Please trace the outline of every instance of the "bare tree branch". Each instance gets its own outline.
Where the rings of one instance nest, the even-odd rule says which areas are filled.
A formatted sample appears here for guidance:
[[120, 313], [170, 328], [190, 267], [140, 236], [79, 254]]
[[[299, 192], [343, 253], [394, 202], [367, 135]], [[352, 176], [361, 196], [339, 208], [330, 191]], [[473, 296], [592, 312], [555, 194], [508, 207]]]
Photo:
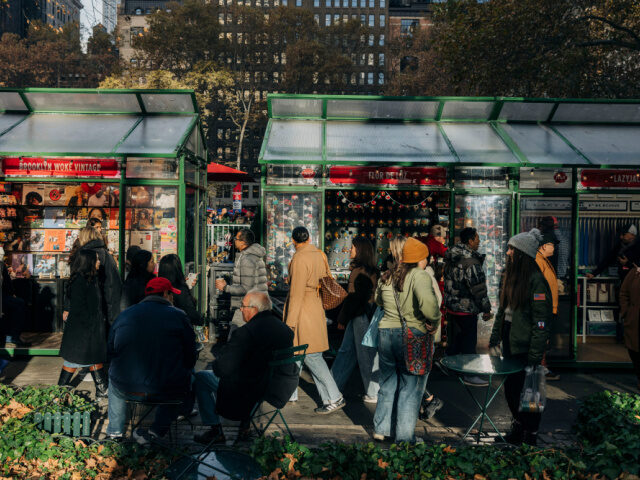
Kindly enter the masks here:
[[594, 20], [599, 21], [606, 24], [610, 26], [614, 29], [624, 32], [631, 36], [635, 41], [635, 43], [631, 43], [623, 42], [628, 44], [626, 45], [635, 45], [632, 47], [628, 47], [626, 48], [640, 49], [640, 36], [635, 32], [629, 28], [618, 24], [610, 20], [605, 17], [594, 15], [586, 15], [578, 19], [580, 20]]

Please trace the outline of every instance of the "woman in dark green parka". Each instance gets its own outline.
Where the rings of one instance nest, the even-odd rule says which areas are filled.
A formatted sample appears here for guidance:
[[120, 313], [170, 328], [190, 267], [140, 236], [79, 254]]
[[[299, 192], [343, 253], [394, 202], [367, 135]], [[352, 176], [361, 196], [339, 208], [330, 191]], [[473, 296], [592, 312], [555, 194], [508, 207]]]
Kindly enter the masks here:
[[[521, 233], [511, 238], [508, 243], [508, 259], [504, 275], [500, 299], [500, 305], [493, 328], [489, 346], [493, 352], [502, 343], [502, 352], [504, 357], [518, 360], [525, 366], [535, 367], [540, 364], [547, 345], [549, 328], [549, 322], [552, 318], [552, 299], [548, 284], [536, 263], [535, 259], [541, 239], [538, 231]], [[519, 401], [525, 378], [524, 370], [507, 377], [504, 386], [506, 400], [513, 417], [512, 431], [504, 437], [507, 442], [515, 444], [526, 443], [535, 446], [542, 413], [518, 412]]]

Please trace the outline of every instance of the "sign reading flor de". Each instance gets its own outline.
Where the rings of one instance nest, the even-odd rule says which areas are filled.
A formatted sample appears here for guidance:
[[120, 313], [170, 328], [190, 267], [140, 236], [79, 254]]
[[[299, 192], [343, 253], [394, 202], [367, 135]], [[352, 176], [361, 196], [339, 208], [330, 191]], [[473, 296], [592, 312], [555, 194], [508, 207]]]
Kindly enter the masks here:
[[9, 176], [53, 176], [76, 177], [117, 177], [120, 172], [120, 167], [118, 161], [113, 159], [58, 158], [7, 157], [3, 159], [2, 166], [4, 175]]
[[333, 184], [348, 185], [354, 184], [383, 185], [423, 185], [444, 186], [447, 181], [447, 169], [439, 167], [361, 167], [339, 166], [333, 166], [329, 168], [329, 182]]

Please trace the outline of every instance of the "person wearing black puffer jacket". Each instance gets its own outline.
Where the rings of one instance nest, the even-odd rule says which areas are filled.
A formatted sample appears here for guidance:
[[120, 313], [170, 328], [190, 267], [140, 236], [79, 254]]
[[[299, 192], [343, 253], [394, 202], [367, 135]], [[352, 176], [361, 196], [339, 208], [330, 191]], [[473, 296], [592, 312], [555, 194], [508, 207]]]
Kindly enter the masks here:
[[103, 365], [107, 358], [106, 328], [102, 308], [101, 295], [98, 278], [100, 261], [96, 252], [86, 249], [80, 249], [74, 257], [70, 279], [67, 285], [67, 295], [69, 307], [69, 314], [65, 321], [64, 331], [59, 355], [65, 360], [59, 378], [58, 385], [67, 385], [78, 368], [89, 367], [95, 383], [97, 399], [106, 398], [107, 394], [107, 375]]
[[120, 306], [122, 311], [140, 302], [145, 296], [145, 288], [147, 284], [154, 276], [155, 264], [152, 253], [146, 250], [139, 250], [133, 257], [131, 264], [131, 268], [123, 287]]
[[168, 279], [174, 287], [182, 292], [178, 295], [174, 295], [174, 306], [184, 311], [188, 316], [190, 321], [193, 326], [199, 326], [203, 324], [203, 319], [197, 309], [195, 300], [191, 292], [184, 275], [181, 260], [176, 254], [169, 254], [162, 257], [159, 262], [158, 277], [162, 277]]

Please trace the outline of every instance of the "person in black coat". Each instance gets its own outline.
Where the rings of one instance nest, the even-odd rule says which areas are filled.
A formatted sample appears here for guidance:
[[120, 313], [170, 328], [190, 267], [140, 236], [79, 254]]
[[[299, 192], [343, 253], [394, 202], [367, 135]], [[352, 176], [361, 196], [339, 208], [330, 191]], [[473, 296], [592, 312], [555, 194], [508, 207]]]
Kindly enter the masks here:
[[162, 257], [159, 262], [158, 277], [162, 277], [168, 279], [174, 287], [181, 291], [180, 295], [174, 295], [174, 305], [178, 308], [182, 309], [188, 316], [192, 325], [197, 326], [204, 324], [202, 318], [197, 309], [195, 300], [191, 293], [190, 288], [187, 284], [183, 271], [182, 264], [179, 257], [174, 254], [169, 254]]
[[69, 301], [69, 314], [66, 320], [60, 352], [60, 356], [65, 360], [59, 378], [58, 385], [64, 385], [68, 384], [76, 370], [81, 367], [89, 367], [96, 387], [96, 398], [107, 398], [107, 377], [103, 364], [107, 358], [107, 348], [105, 336], [106, 325], [104, 320], [98, 276], [100, 261], [96, 252], [91, 250], [81, 249], [75, 256], [68, 285], [67, 297]]
[[120, 313], [120, 305], [122, 290], [122, 283], [120, 277], [119, 270], [114, 258], [110, 254], [102, 238], [98, 238], [90, 241], [81, 247], [96, 252], [100, 261], [100, 268], [98, 272], [98, 279], [102, 294], [102, 307], [105, 317], [110, 325], [112, 324]]
[[[212, 371], [203, 370], [195, 374], [195, 386], [202, 423], [212, 428], [194, 436], [194, 440], [200, 443], [221, 443], [225, 441], [218, 414], [229, 419], [242, 421], [246, 424], [252, 409], [267, 391], [268, 373], [268, 363], [272, 359], [274, 350], [289, 348], [293, 346], [293, 331], [271, 312], [272, 305], [268, 295], [260, 291], [250, 291], [243, 299], [240, 307], [246, 325], [242, 328], [238, 329], [213, 362]], [[298, 369], [294, 368], [290, 390], [282, 393], [281, 397], [289, 398], [297, 386]]]
[[122, 311], [130, 307], [139, 303], [145, 296], [145, 288], [148, 282], [154, 277], [155, 263], [152, 253], [146, 250], [139, 250], [133, 257], [131, 264], [131, 269], [124, 283], [121, 298], [120, 306]]

